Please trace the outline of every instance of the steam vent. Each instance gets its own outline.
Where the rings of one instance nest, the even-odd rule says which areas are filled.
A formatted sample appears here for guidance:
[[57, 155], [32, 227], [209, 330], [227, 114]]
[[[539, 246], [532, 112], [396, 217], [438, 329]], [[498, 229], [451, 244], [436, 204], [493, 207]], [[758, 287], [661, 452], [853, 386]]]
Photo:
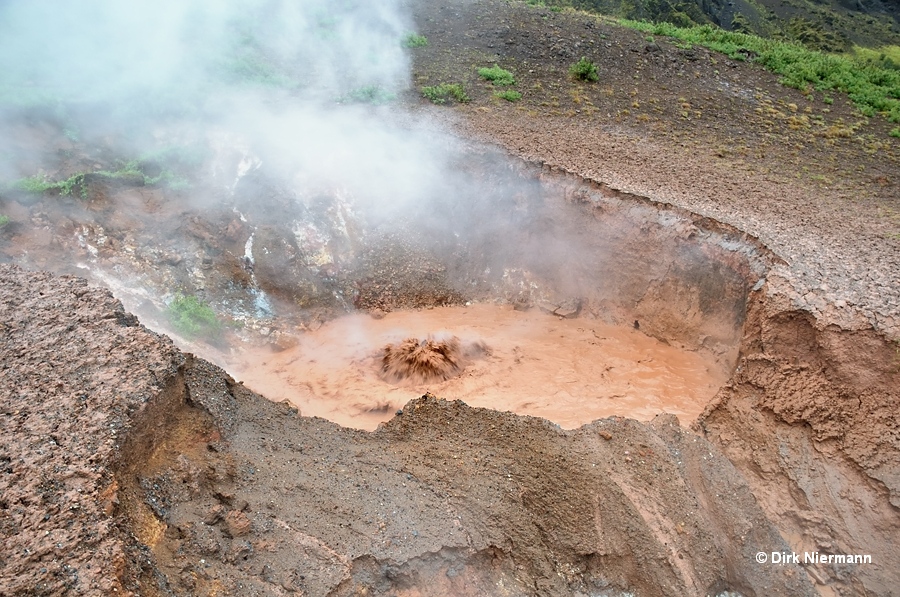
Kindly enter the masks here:
[[0, 3], [0, 596], [615, 597], [839, 597], [900, 595], [900, 14], [891, 3], [758, 0], [752, 3], [546, 0], [347, 1], [307, 0], [81, 1]]

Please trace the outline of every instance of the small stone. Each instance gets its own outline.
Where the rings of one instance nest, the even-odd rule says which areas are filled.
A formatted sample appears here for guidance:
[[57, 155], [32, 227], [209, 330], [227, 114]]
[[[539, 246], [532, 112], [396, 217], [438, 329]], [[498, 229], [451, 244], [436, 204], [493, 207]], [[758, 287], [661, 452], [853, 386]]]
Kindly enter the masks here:
[[550, 314], [554, 314], [559, 307], [559, 305], [546, 301], [540, 301], [537, 305], [540, 310], [546, 313]]
[[249, 533], [251, 527], [251, 523], [248, 517], [242, 511], [236, 510], [231, 510], [224, 518], [227, 533], [232, 537], [237, 537]]
[[555, 315], [567, 319], [575, 318], [580, 313], [581, 307], [580, 301], [568, 300], [562, 303], [554, 312]]
[[212, 506], [204, 517], [203, 522], [208, 525], [214, 525], [225, 517], [225, 508], [221, 504], [217, 504]]
[[599, 433], [600, 437], [601, 437], [606, 440], [611, 440], [612, 438], [612, 434], [607, 431], [603, 430], [602, 429]]

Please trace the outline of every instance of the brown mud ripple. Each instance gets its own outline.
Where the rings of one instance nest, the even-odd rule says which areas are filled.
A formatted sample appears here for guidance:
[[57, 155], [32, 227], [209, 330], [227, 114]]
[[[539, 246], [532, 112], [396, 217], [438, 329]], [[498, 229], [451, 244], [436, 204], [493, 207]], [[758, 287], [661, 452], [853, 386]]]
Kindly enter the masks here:
[[[649, 337], [632, 326], [610, 325], [591, 317], [562, 318], [537, 308], [525, 310], [502, 304], [474, 303], [467, 306], [444, 307], [371, 315], [359, 312], [331, 320], [316, 330], [292, 336], [290, 347], [275, 352], [266, 347], [247, 347], [223, 356], [218, 363], [247, 387], [275, 401], [288, 400], [306, 416], [320, 416], [344, 426], [372, 431], [410, 400], [428, 392], [464, 400], [468, 405], [541, 417], [570, 430], [608, 416], [624, 416], [646, 422], [663, 412], [677, 415], [684, 426], [693, 423], [731, 374], [709, 351], [684, 349], [676, 341], [666, 342]], [[407, 347], [402, 357], [414, 356], [424, 348], [417, 339], [404, 344], [404, 339], [459, 337], [458, 347], [446, 346], [447, 358], [440, 353], [425, 354], [445, 373], [457, 372], [444, 380], [420, 381], [416, 372], [420, 362], [401, 359], [399, 366], [406, 379], [398, 384], [384, 379], [384, 345]]]

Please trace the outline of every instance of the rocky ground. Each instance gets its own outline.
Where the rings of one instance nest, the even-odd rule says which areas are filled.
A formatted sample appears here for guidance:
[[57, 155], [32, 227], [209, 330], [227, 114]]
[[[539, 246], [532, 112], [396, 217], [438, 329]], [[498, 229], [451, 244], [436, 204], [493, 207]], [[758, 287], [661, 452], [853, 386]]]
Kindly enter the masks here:
[[[819, 96], [780, 87], [776, 77], [750, 64], [614, 28], [582, 13], [559, 14], [513, 2], [450, 3], [425, 13], [418, 23], [431, 42], [416, 61], [418, 81], [462, 80], [470, 86], [473, 103], [433, 111], [459, 130], [503, 145], [515, 155], [725, 222], [753, 235], [775, 254], [767, 278], [766, 299], [752, 306], [735, 378], [714, 400], [698, 427], [738, 464], [766, 510], [796, 550], [818, 544], [823, 549], [867, 550], [883, 546], [884, 569], [854, 571], [867, 579], [849, 581], [839, 569], [811, 571], [823, 594], [890, 594], [899, 583], [882, 575], [898, 561], [887, 546], [897, 527], [897, 422], [900, 279], [898, 142], [886, 136], [887, 122], [861, 118], [843, 98], [824, 105]], [[475, 68], [495, 63], [516, 72], [523, 98], [518, 105], [491, 98], [492, 87], [475, 76]], [[598, 63], [601, 81], [592, 85], [568, 79], [566, 67], [583, 54]], [[859, 516], [879, 521], [872, 527]]]

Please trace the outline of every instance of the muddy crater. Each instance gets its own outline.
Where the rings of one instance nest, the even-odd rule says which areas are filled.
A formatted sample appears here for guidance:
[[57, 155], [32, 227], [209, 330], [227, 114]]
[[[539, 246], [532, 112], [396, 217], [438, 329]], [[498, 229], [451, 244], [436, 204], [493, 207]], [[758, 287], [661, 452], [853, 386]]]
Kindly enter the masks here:
[[[662, 411], [677, 413], [683, 424], [691, 423], [733, 371], [750, 289], [762, 282], [766, 268], [758, 245], [744, 234], [676, 208], [631, 196], [544, 166], [512, 158], [493, 148], [454, 139], [441, 139], [442, 176], [412, 176], [404, 186], [320, 183], [313, 169], [287, 173], [266, 156], [210, 136], [207, 162], [195, 171], [196, 183], [190, 192], [121, 181], [87, 180], [80, 199], [13, 195], [3, 198], [5, 211], [13, 216], [5, 258], [63, 273], [85, 275], [106, 286], [148, 325], [173, 336], [186, 349], [218, 364], [256, 391], [345, 425], [372, 430], [409, 400], [428, 391], [488, 407], [545, 417], [570, 429], [610, 414], [648, 420]], [[214, 334], [184, 328], [172, 317], [172, 304], [190, 296], [214, 309], [219, 323]], [[456, 348], [429, 343], [428, 337], [460, 339]], [[416, 323], [428, 311], [429, 324]], [[637, 382], [655, 378], [656, 386]]]
[[[409, 400], [428, 391], [482, 406], [545, 417], [570, 429], [611, 414], [649, 420], [661, 411], [673, 412], [689, 425], [733, 371], [749, 290], [763, 278], [765, 268], [756, 246], [742, 235], [668, 207], [615, 192], [561, 172], [515, 160], [489, 148], [470, 145], [456, 155], [452, 178], [439, 188], [425, 188], [418, 202], [392, 206], [337, 191], [321, 191], [292, 214], [290, 201], [280, 224], [254, 224], [249, 208], [238, 207], [247, 222], [244, 262], [252, 264], [254, 286], [274, 315], [253, 320], [271, 335], [265, 346], [208, 356], [256, 391], [345, 425], [369, 429], [388, 419]], [[235, 195], [258, 197], [260, 179], [249, 178], [239, 184]], [[430, 343], [428, 337], [458, 338], [456, 347]], [[640, 384], [646, 378], [658, 380], [656, 388]]]

